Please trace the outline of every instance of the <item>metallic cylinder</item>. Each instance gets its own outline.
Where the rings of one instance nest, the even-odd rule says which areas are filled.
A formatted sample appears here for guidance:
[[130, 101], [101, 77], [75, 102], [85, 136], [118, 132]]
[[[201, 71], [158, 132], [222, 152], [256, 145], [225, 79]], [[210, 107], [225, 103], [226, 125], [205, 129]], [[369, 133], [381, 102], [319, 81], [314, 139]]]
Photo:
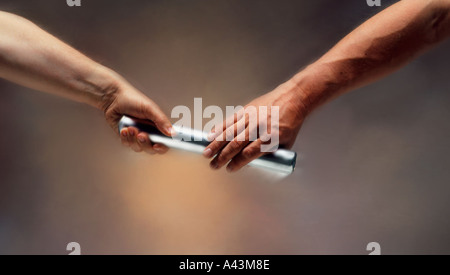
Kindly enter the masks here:
[[[178, 134], [174, 137], [168, 137], [163, 134], [153, 125], [146, 121], [123, 116], [119, 123], [119, 131], [127, 127], [134, 127], [141, 131], [149, 134], [150, 140], [154, 143], [161, 144], [171, 148], [178, 149], [195, 153], [202, 154], [204, 150], [210, 143], [207, 138], [207, 134], [201, 131], [181, 127], [174, 125], [174, 129]], [[263, 169], [288, 175], [294, 171], [296, 163], [297, 153], [289, 150], [280, 149], [273, 153], [265, 155], [251, 162], [249, 166]]]

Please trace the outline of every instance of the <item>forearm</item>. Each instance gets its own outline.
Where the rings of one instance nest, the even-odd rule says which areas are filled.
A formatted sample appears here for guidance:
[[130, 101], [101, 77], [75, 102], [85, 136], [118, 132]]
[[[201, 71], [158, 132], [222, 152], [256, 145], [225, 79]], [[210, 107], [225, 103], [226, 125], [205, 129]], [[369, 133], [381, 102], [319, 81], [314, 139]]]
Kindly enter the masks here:
[[0, 77], [27, 87], [44, 92], [50, 93], [95, 106], [100, 109], [105, 109], [106, 105], [111, 101], [108, 97], [112, 96], [117, 85], [122, 78], [110, 70], [93, 61], [77, 51], [41, 29], [26, 19], [8, 13], [0, 12]]
[[403, 0], [370, 19], [351, 33], [320, 59], [301, 72], [288, 82], [296, 88], [296, 92], [300, 93], [303, 104], [309, 112], [324, 103], [344, 93], [373, 82], [405, 65], [419, 54], [448, 37], [450, 33], [450, 0]]

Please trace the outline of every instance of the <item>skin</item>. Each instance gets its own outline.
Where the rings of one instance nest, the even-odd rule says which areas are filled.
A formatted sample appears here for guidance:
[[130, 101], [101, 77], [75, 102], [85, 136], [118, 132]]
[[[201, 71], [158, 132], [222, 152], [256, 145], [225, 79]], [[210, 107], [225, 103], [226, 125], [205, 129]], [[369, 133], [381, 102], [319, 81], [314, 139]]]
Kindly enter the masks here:
[[[450, 0], [403, 0], [370, 19], [346, 37], [320, 59], [271, 92], [250, 102], [247, 106], [280, 106], [279, 136], [281, 147], [291, 148], [306, 117], [321, 105], [340, 95], [377, 80], [401, 67], [424, 51], [447, 38], [450, 34]], [[174, 134], [169, 120], [155, 103], [114, 71], [95, 62], [41, 29], [26, 19], [0, 11], [0, 77], [30, 88], [88, 104], [104, 112], [106, 120], [117, 133], [117, 123], [124, 114], [142, 119], [153, 121], [161, 132], [169, 136]], [[248, 138], [250, 129], [246, 128], [243, 133], [237, 132], [235, 124], [249, 125], [247, 119], [236, 116], [229, 121], [232, 126], [228, 127], [219, 125], [211, 135], [212, 143], [205, 151], [205, 157], [214, 158], [211, 163], [212, 169], [219, 169], [228, 164], [227, 168], [231, 172], [237, 171], [253, 160], [263, 155], [260, 148], [262, 141], [249, 142]], [[123, 144], [130, 147], [137, 152], [164, 153], [169, 149], [161, 145], [152, 144], [145, 133], [140, 133], [135, 127], [121, 130], [120, 136]], [[244, 135], [247, 141], [220, 142], [215, 138], [230, 132], [235, 136]]]
[[[403, 0], [388, 8], [367, 21], [348, 35], [322, 57], [273, 91], [254, 100], [245, 106], [280, 106], [280, 119], [279, 126], [280, 146], [284, 148], [291, 148], [306, 117], [320, 106], [345, 93], [369, 84], [399, 69], [422, 53], [450, 36], [450, 0]], [[204, 157], [213, 158], [210, 164], [212, 169], [219, 169], [227, 165], [228, 172], [235, 172], [242, 168], [250, 162], [264, 155], [261, 151], [261, 140], [248, 141], [250, 128], [240, 132], [238, 125], [248, 125], [248, 118], [236, 115], [216, 127], [210, 135], [212, 142], [205, 150]], [[246, 141], [225, 138], [233, 132], [235, 137], [246, 134]], [[218, 136], [222, 140], [233, 140], [231, 141], [219, 141]]]
[[[121, 117], [125, 115], [147, 120], [153, 121], [161, 132], [169, 136], [173, 134], [172, 126], [169, 120], [156, 104], [144, 94], [136, 89], [122, 77], [110, 69], [100, 65], [41, 29], [31, 22], [21, 17], [0, 11], [0, 77], [18, 84], [40, 91], [53, 94], [88, 104], [102, 111], [108, 124], [118, 133], [118, 123]], [[121, 131], [120, 135], [122, 143], [137, 152], [145, 151], [151, 154], [164, 154], [169, 148], [158, 144], [152, 144], [145, 133], [141, 133], [135, 128], [126, 128]]]

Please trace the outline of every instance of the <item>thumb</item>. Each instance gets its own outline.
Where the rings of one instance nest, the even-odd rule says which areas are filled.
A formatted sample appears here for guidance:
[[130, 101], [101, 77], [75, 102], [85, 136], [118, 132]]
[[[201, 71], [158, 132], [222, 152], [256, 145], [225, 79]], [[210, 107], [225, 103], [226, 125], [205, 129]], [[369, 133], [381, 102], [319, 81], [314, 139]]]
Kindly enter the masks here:
[[151, 106], [151, 105], [147, 108], [146, 109], [145, 114], [146, 118], [154, 122], [159, 131], [163, 133], [164, 135], [168, 136], [172, 136], [174, 135], [173, 131], [173, 127], [169, 119], [159, 107], [155, 105]]

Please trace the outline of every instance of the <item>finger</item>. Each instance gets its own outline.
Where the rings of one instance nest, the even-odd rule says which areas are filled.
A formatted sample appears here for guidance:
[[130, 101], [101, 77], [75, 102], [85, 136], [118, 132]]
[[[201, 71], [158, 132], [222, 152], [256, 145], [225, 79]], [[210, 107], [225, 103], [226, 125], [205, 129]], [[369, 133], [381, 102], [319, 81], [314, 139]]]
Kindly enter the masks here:
[[248, 131], [246, 131], [242, 133], [232, 141], [226, 145], [224, 149], [219, 153], [211, 163], [210, 165], [212, 169], [219, 169], [226, 165], [226, 164], [230, 162], [230, 160], [242, 151], [250, 142], [248, 138]]
[[169, 148], [168, 147], [161, 144], [155, 144], [153, 147], [153, 148], [156, 152], [157, 153], [162, 155], [163, 154], [167, 153], [169, 150]]
[[228, 142], [234, 138], [234, 124], [233, 126], [226, 130], [222, 135], [218, 137], [206, 147], [204, 151], [204, 155], [206, 158], [210, 158], [216, 155], [221, 149], [225, 147]]
[[137, 137], [139, 133], [138, 129], [137, 129], [133, 127], [129, 127], [128, 130], [128, 138], [127, 138], [130, 145], [131, 149], [138, 153], [142, 152], [143, 150], [139, 144], [138, 143]]
[[129, 133], [128, 132], [128, 128], [123, 128], [121, 131], [120, 135], [121, 141], [121, 142], [124, 146], [129, 147], [130, 145], [128, 141], [128, 137]]
[[208, 134], [208, 140], [214, 140], [220, 136], [222, 134], [230, 127], [239, 121], [243, 118], [244, 110], [245, 109], [240, 109], [238, 112], [231, 116], [221, 123], [220, 123], [214, 127], [212, 131]]
[[266, 153], [262, 153], [261, 150], [262, 141], [258, 139], [258, 140], [250, 144], [237, 155], [234, 157], [232, 161], [228, 164], [227, 169], [228, 172], [235, 172], [241, 169], [247, 165], [254, 160], [255, 160], [264, 155]]
[[[236, 137], [242, 133], [245, 135], [245, 131], [247, 124], [247, 123], [246, 119], [242, 118], [237, 123], [232, 125], [228, 128], [218, 137], [206, 147], [203, 154], [206, 158], [210, 158], [214, 156], [231, 141], [233, 141]], [[240, 140], [244, 140], [245, 136], [240, 138]]]
[[164, 134], [167, 136], [173, 136], [176, 134], [173, 129], [173, 127], [169, 119], [156, 104], [153, 103], [148, 105], [144, 109], [144, 114], [146, 118], [154, 122], [156, 127]]
[[153, 145], [148, 136], [148, 134], [144, 133], [139, 133], [137, 136], [137, 140], [138, 144], [143, 151], [147, 153], [152, 155], [156, 154], [155, 150], [153, 149]]

